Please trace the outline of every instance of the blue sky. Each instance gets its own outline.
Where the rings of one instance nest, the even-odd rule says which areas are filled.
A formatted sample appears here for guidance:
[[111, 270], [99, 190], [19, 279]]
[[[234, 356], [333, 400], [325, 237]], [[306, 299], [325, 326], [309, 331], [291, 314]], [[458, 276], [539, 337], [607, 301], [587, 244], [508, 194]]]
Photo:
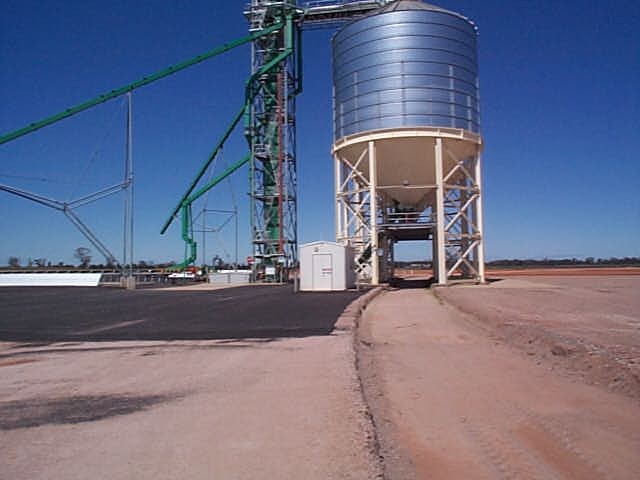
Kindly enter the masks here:
[[[438, 5], [466, 14], [479, 26], [482, 129], [485, 142], [484, 165], [486, 253], [488, 258], [640, 256], [640, 30], [640, 5], [634, 1], [590, 2], [448, 1]], [[0, 132], [7, 132], [246, 34], [246, 24], [242, 12], [244, 2], [90, 1], [57, 2], [1, 0], [0, 21]], [[180, 260], [184, 252], [177, 224], [163, 237], [158, 233], [168, 214], [241, 103], [244, 81], [249, 71], [249, 47], [244, 47], [134, 92], [134, 152], [136, 176], [136, 260]], [[120, 180], [124, 148], [124, 105], [117, 100], [0, 147], [0, 182], [66, 200]], [[299, 242], [334, 238], [331, 144], [332, 140], [330, 31], [308, 31], [304, 40], [305, 91], [298, 99]], [[22, 259], [44, 257], [52, 261], [73, 261], [73, 249], [88, 244], [60, 214], [0, 192], [0, 265], [12, 254]], [[245, 168], [210, 194], [208, 208], [231, 209], [236, 203], [240, 212], [240, 259], [249, 255], [248, 173]], [[80, 214], [117, 256], [121, 255], [121, 196], [78, 210]], [[234, 230], [227, 227], [207, 240], [207, 257], [233, 258]], [[216, 171], [240, 158], [247, 151], [243, 137], [237, 133], [226, 148]], [[426, 256], [416, 245], [401, 247], [398, 258], [414, 259]], [[225, 219], [211, 214], [208, 223], [216, 226]]]

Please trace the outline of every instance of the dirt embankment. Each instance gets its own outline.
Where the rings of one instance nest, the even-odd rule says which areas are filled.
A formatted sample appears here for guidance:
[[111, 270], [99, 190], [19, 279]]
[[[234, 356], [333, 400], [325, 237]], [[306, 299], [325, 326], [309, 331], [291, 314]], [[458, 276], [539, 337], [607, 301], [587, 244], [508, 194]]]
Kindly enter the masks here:
[[635, 276], [640, 275], [640, 267], [531, 267], [522, 269], [512, 268], [490, 268], [486, 270], [489, 277], [504, 277], [527, 276], [573, 276], [577, 277], [608, 276]]
[[[586, 266], [576, 267], [541, 267], [501, 268], [488, 266], [486, 272], [487, 277], [491, 279], [498, 279], [503, 277], [540, 276], [569, 276], [582, 277], [586, 276], [590, 277], [595, 276], [640, 276], [640, 267], [590, 267]], [[395, 276], [400, 278], [429, 277], [433, 275], [433, 270], [429, 269], [396, 268], [394, 272]]]
[[516, 347], [539, 364], [543, 364], [573, 377], [577, 377], [589, 384], [602, 386], [640, 400], [640, 287], [640, 277], [622, 276], [563, 277], [555, 276], [547, 277], [509, 279], [493, 282], [487, 286], [439, 288], [435, 291], [439, 297], [467, 314], [493, 337]]

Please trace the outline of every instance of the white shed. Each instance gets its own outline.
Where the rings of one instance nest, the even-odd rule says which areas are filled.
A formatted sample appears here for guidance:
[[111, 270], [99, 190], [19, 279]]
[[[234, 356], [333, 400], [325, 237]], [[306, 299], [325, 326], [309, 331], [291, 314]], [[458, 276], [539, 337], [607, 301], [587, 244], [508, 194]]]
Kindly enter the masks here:
[[321, 241], [300, 245], [300, 290], [305, 291], [321, 291], [344, 290], [351, 288], [355, 285], [355, 274], [353, 262], [353, 252], [352, 248], [333, 242]]

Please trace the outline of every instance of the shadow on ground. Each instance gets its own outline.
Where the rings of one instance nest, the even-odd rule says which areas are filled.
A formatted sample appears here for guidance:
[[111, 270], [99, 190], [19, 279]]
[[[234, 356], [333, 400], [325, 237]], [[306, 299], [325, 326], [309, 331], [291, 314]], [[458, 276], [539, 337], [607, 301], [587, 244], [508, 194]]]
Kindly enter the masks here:
[[[390, 287], [394, 288], [403, 289], [419, 289], [430, 288], [436, 283], [434, 277], [431, 277], [427, 279], [416, 279], [394, 278], [389, 282]], [[505, 280], [502, 278], [493, 277], [491, 278], [486, 278], [485, 282], [489, 284]]]
[[99, 420], [115, 416], [128, 414], [149, 408], [159, 403], [163, 403], [178, 398], [159, 395], [135, 396], [101, 395], [99, 396], [75, 396], [59, 398], [24, 400], [0, 403], [0, 430], [7, 430], [36, 427], [48, 424], [74, 424]]
[[62, 342], [140, 340], [176, 340], [243, 339], [251, 338], [266, 339], [331, 334], [336, 321], [347, 305], [364, 292], [294, 293], [289, 285], [273, 286], [250, 286], [208, 291], [125, 290], [105, 288], [60, 287], [0, 288], [0, 341], [41, 343]]
[[407, 289], [419, 289], [430, 288], [434, 282], [434, 278], [432, 277], [426, 279], [413, 279], [397, 278], [393, 278], [389, 283], [392, 288]]

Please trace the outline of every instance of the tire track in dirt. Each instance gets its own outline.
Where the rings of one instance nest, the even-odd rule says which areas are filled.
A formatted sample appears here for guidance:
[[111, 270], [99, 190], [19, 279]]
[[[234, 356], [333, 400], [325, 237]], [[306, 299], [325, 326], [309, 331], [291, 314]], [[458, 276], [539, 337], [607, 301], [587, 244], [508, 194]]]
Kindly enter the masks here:
[[590, 451], [589, 456], [577, 445], [578, 441], [576, 436], [571, 430], [569, 426], [557, 420], [542, 416], [521, 407], [516, 407], [520, 416], [517, 432], [518, 436], [527, 443], [568, 479], [572, 475], [585, 480], [591, 479], [598, 480], [611, 478], [607, 473], [607, 469], [597, 457], [598, 450]]
[[562, 480], [558, 476], [537, 459], [519, 442], [505, 431], [497, 429], [489, 425], [479, 423], [466, 426], [466, 431], [478, 448], [480, 456], [487, 459], [496, 472], [496, 478], [507, 480]]

